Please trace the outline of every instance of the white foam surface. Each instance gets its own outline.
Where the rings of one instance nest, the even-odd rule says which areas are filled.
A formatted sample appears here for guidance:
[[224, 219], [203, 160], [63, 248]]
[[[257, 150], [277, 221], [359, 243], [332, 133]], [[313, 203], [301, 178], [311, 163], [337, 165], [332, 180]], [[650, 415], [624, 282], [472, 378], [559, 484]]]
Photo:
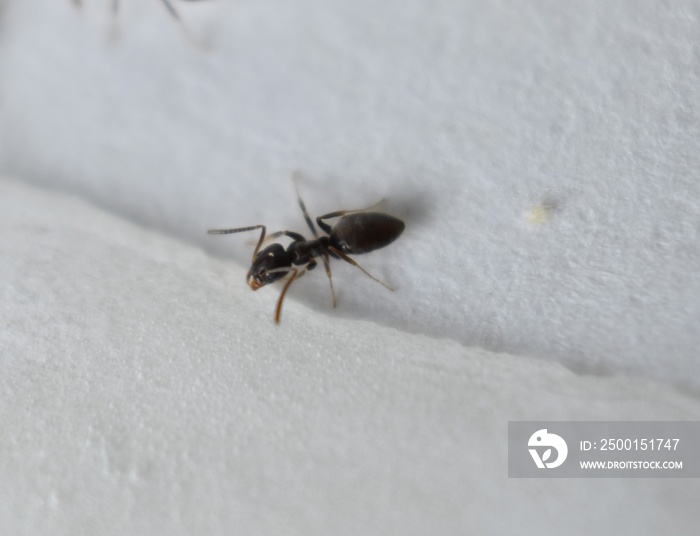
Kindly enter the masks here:
[[[624, 373], [668, 380], [698, 392], [700, 331], [693, 329], [700, 317], [700, 209], [697, 103], [700, 85], [696, 56], [698, 3], [687, 0], [666, 7], [639, 1], [533, 4], [475, 1], [338, 0], [177, 2], [190, 38], [157, 1], [123, 1], [116, 23], [106, 1], [94, 0], [76, 11], [67, 2], [9, 1], [2, 23], [0, 161], [4, 170], [36, 183], [79, 193], [130, 219], [159, 228], [210, 251], [231, 252], [242, 265], [250, 254], [242, 239], [212, 240], [201, 231], [212, 226], [266, 225], [306, 232], [289, 179], [294, 168], [306, 173], [303, 189], [313, 214], [362, 207], [388, 196], [388, 210], [406, 219], [407, 231], [398, 244], [362, 259], [366, 266], [401, 290], [390, 298], [373, 288], [374, 283], [344, 267], [336, 268], [343, 306], [338, 314], [523, 355], [544, 356], [586, 373]], [[329, 298], [326, 284], [305, 281], [294, 297], [325, 310]]]
[[[362, 320], [334, 318], [290, 301], [280, 328], [272, 325], [270, 295], [253, 294], [237, 284], [244, 272], [189, 246], [124, 222], [71, 197], [48, 193], [7, 180], [0, 182], [1, 359], [0, 392], [0, 531], [4, 534], [358, 534], [554, 533], [689, 534], [694, 530], [700, 485], [695, 479], [511, 480], [507, 479], [507, 421], [534, 419], [693, 419], [700, 413], [699, 401], [655, 382], [579, 376], [556, 364], [463, 346], [450, 340], [403, 332]], [[634, 508], [634, 516], [619, 515]]]
[[[697, 485], [690, 481], [515, 481], [506, 479], [505, 436], [507, 419], [698, 419], [700, 384], [700, 198], [698, 29], [700, 8], [694, 0], [559, 3], [470, 0], [217, 0], [175, 3], [184, 23], [178, 24], [157, 0], [122, 0], [115, 20], [108, 0], [84, 0], [79, 10], [68, 0], [0, 0], [0, 175], [13, 178], [0, 182], [0, 385], [0, 534], [269, 533], [274, 534], [526, 532], [652, 534], [696, 528]], [[351, 266], [333, 264], [339, 307], [332, 310], [326, 275], [318, 269], [291, 287], [281, 329], [272, 323], [276, 289], [249, 292], [244, 278], [255, 236], [208, 237], [205, 229], [260, 224], [307, 233], [289, 177], [301, 170], [301, 189], [312, 215], [369, 205], [386, 196], [385, 210], [406, 220], [406, 231], [395, 244], [357, 260], [397, 290], [390, 294]]]

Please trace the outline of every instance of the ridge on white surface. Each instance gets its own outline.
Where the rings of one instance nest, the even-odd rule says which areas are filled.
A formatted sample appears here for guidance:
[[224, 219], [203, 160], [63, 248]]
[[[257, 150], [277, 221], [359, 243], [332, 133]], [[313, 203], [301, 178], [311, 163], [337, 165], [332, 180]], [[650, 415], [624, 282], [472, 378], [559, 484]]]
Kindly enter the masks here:
[[0, 179], [0, 402], [0, 533], [17, 535], [168, 534], [543, 534], [691, 534], [696, 528], [700, 481], [692, 479], [521, 480], [507, 479], [506, 438], [508, 420], [698, 419], [700, 401], [656, 382], [576, 375], [557, 364], [479, 349], [360, 321], [319, 314], [290, 297], [280, 328], [272, 323], [273, 292], [252, 293], [244, 286], [242, 268], [206, 256], [198, 249], [135, 226], [75, 198]]

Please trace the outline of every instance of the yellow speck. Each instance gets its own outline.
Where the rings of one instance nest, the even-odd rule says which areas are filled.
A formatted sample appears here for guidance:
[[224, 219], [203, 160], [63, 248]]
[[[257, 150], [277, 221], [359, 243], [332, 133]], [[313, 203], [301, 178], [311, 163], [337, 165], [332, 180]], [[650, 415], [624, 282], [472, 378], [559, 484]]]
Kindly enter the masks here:
[[530, 210], [524, 212], [523, 216], [526, 221], [535, 224], [544, 224], [551, 218], [555, 208], [554, 204], [548, 203], [542, 203], [532, 207]]

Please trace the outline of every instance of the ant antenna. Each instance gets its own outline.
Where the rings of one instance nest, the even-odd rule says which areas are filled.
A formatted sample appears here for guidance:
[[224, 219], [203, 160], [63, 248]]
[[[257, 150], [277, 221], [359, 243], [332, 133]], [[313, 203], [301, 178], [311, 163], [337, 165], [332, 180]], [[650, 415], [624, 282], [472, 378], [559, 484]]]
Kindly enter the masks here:
[[229, 229], [211, 229], [206, 232], [209, 234], [230, 234], [248, 231], [257, 229], [261, 229], [261, 234], [254, 251], [252, 257], [253, 261], [254, 261], [258, 253], [261, 246], [265, 239], [266, 227], [265, 225], [257, 225], [253, 226]]

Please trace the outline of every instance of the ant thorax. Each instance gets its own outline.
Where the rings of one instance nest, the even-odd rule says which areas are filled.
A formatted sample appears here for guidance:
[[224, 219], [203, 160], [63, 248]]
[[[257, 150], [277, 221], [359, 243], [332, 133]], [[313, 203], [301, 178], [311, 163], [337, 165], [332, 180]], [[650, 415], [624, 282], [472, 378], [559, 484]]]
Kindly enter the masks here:
[[287, 249], [287, 253], [293, 255], [292, 263], [295, 265], [300, 265], [307, 264], [311, 259], [319, 257], [327, 253], [330, 241], [327, 236], [323, 236], [313, 240], [298, 241], [292, 242]]

